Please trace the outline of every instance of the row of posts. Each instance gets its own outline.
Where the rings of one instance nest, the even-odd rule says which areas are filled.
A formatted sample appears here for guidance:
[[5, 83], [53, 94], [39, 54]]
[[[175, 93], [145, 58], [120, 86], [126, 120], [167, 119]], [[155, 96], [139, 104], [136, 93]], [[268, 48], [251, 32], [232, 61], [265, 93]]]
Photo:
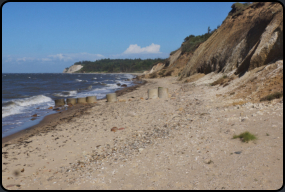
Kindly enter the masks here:
[[[87, 96], [89, 97], [77, 98], [67, 98], [65, 102], [65, 99], [56, 99], [55, 102], [55, 106], [64, 106], [65, 104], [69, 105], [69, 104], [73, 105], [78, 104], [93, 103], [97, 101], [97, 97], [95, 96]], [[160, 87], [153, 89], [148, 89], [148, 99], [165, 98], [163, 99], [168, 98], [168, 88]], [[108, 102], [113, 102], [117, 101], [117, 98], [116, 93], [111, 93], [106, 95], [107, 101]]]

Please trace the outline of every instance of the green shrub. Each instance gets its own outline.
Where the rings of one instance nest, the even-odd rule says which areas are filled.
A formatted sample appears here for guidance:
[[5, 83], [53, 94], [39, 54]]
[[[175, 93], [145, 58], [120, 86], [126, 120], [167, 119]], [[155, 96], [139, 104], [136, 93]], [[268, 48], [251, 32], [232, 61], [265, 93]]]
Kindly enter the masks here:
[[247, 131], [243, 133], [242, 133], [239, 135], [235, 135], [234, 134], [233, 139], [240, 138], [242, 141], [243, 142], [249, 143], [247, 142], [251, 140], [256, 140], [257, 139], [255, 135], [252, 134]]
[[280, 98], [284, 95], [283, 94], [282, 92], [276, 92], [272, 94], [270, 94], [260, 99], [260, 101], [270, 101], [274, 99]]

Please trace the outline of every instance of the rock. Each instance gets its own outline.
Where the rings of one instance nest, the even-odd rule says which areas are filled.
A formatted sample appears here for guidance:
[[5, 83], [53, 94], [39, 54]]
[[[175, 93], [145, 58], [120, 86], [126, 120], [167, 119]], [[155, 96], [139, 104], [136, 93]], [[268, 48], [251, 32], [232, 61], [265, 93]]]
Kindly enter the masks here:
[[24, 172], [24, 168], [20, 170], [22, 171], [20, 172]]
[[115, 85], [122, 86], [120, 85], [122, 84], [118, 83]]
[[53, 107], [49, 107], [48, 109], [53, 109]]
[[241, 151], [237, 151], [233, 153], [237, 154], [241, 154], [243, 152]]
[[135, 117], [136, 115], [137, 114], [131, 111], [127, 113], [127, 116], [130, 116]]
[[34, 120], [36, 120], [36, 118], [31, 118], [33, 119], [29, 119], [33, 121]]
[[126, 128], [120, 128], [117, 130], [122, 130]]
[[214, 162], [210, 159], [206, 159], [205, 158], [204, 163], [209, 164], [213, 163]]
[[121, 87], [128, 87], [126, 86], [128, 85], [125, 84], [121, 85]]
[[145, 149], [142, 148], [137, 149], [140, 151], [138, 152], [141, 152]]
[[35, 115], [32, 115], [32, 117], [37, 117], [37, 114], [33, 114]]

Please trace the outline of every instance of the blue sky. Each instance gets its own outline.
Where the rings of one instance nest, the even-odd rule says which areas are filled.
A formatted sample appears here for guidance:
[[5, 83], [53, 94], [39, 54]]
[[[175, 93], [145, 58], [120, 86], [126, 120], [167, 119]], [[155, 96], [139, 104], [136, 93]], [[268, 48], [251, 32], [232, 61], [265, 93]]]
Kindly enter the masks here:
[[2, 6], [2, 73], [8, 73], [12, 72], [19, 73], [61, 73], [63, 69], [72, 65], [77, 61], [88, 60], [93, 61], [105, 58], [139, 58], [143, 59], [150, 58], [168, 58], [170, 53], [180, 47], [185, 37], [191, 34], [196, 35], [201, 35], [207, 32], [208, 27], [214, 29], [221, 24], [231, 10], [231, 5], [235, 2], [142, 2], [138, 3], [118, 2], [43, 2], [8, 2]]

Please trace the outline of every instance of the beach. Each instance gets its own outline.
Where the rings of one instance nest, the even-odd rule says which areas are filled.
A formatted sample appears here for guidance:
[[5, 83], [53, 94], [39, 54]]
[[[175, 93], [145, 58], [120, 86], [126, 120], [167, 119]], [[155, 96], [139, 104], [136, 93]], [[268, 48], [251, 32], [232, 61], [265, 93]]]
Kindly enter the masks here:
[[[188, 83], [176, 81], [177, 77], [168, 77], [156, 79], [145, 79], [146, 83], [117, 92], [118, 101], [109, 103], [106, 99], [98, 100], [95, 104], [78, 105], [48, 116], [39, 124], [2, 140], [2, 186], [8, 190], [19, 189], [29, 190], [44, 189], [79, 189], [199, 189], [268, 189], [273, 190], [280, 189], [283, 184], [283, 97], [270, 102], [256, 103], [249, 102], [238, 105], [232, 105], [236, 101], [233, 96], [220, 96], [227, 92], [227, 87], [219, 89], [215, 86], [208, 86], [207, 75], [197, 81]], [[169, 99], [148, 99], [148, 90], [158, 87], [165, 87], [169, 89]], [[233, 139], [233, 134], [239, 134], [245, 131], [249, 131], [257, 136], [257, 140], [246, 143], [238, 139]]]

